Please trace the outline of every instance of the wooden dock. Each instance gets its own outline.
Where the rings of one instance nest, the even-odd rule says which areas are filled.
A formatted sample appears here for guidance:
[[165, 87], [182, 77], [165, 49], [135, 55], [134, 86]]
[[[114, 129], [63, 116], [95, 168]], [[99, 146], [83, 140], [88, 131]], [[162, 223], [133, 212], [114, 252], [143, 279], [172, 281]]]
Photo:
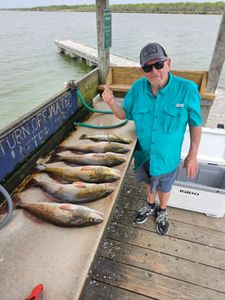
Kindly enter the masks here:
[[145, 300], [149, 299], [180, 300], [188, 300], [225, 299], [225, 218], [216, 218], [208, 217], [202, 214], [169, 207], [170, 231], [167, 236], [161, 236], [156, 232], [154, 219], [149, 219], [146, 223], [139, 225], [133, 223], [137, 210], [146, 204], [145, 187], [134, 184], [132, 165], [125, 180], [124, 185], [104, 241], [98, 252], [95, 262], [89, 274], [89, 278], [81, 300], [99, 299], [118, 300]]
[[[66, 40], [63, 41], [55, 40], [55, 43], [61, 53], [64, 53], [74, 58], [81, 59], [85, 61], [87, 65], [92, 66], [97, 66], [98, 64], [98, 52], [96, 48], [93, 48], [77, 42], [76, 41]], [[112, 54], [110, 54], [110, 63], [111, 65], [130, 66], [139, 66], [139, 63], [132, 61], [129, 59], [118, 55]]]

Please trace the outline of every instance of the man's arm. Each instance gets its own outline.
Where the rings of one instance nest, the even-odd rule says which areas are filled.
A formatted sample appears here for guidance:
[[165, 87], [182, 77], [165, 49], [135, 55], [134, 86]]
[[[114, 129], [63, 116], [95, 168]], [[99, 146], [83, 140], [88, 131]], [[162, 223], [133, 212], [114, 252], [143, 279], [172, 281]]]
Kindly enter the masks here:
[[115, 98], [112, 91], [107, 84], [106, 86], [105, 84], [104, 91], [102, 94], [102, 97], [105, 102], [109, 105], [113, 113], [117, 118], [121, 119], [125, 119], [126, 117], [126, 113], [124, 109], [117, 103], [116, 104]]
[[200, 142], [201, 136], [201, 126], [190, 126], [189, 124], [190, 138], [190, 145], [189, 152], [187, 156], [184, 161], [184, 166], [186, 169], [186, 173], [188, 177], [194, 177], [197, 175], [198, 169], [197, 154]]

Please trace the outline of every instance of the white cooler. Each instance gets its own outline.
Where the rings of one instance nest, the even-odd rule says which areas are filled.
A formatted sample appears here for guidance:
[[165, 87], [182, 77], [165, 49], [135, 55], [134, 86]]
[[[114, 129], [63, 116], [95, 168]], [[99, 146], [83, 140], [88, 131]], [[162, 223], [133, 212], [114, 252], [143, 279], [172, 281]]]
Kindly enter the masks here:
[[[202, 136], [198, 154], [199, 170], [198, 174], [194, 179], [189, 179], [186, 175], [185, 169], [183, 167], [183, 160], [181, 162], [176, 175], [176, 180], [171, 192], [170, 198], [168, 204], [170, 206], [189, 210], [204, 213], [209, 216], [218, 217], [223, 217], [225, 213], [225, 129], [216, 129], [202, 128]], [[185, 158], [188, 152], [190, 143], [189, 132], [188, 129], [185, 134], [184, 142], [182, 148], [182, 159]]]

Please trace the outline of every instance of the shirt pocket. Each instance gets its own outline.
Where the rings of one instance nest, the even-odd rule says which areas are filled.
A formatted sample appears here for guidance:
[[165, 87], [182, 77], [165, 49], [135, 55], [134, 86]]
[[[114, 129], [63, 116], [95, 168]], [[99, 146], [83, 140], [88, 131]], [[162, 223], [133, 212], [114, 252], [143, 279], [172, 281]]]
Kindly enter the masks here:
[[151, 112], [150, 108], [139, 108], [138, 110], [134, 112], [133, 117], [135, 124], [137, 136], [139, 137], [143, 136], [144, 132], [147, 130], [148, 130], [151, 119]]
[[185, 109], [183, 108], [172, 107], [170, 108], [165, 108], [163, 109], [163, 113], [162, 128], [165, 133], [173, 133], [177, 131], [180, 127], [182, 123], [183, 122], [181, 122], [184, 117], [185, 113]]

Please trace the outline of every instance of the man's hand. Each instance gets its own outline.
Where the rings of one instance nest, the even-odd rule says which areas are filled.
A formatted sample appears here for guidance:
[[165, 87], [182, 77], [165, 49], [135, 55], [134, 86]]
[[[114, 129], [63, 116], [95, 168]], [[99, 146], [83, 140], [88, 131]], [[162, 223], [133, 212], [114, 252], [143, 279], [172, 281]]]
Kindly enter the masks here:
[[115, 103], [115, 99], [112, 91], [109, 86], [109, 85], [106, 84], [104, 87], [104, 92], [102, 93], [102, 97], [105, 102], [110, 106], [114, 104]]
[[186, 173], [187, 177], [188, 177], [192, 178], [196, 176], [198, 172], [198, 166], [197, 157], [194, 155], [187, 155], [187, 156], [184, 161], [183, 167], [186, 168]]
[[197, 175], [198, 171], [197, 153], [198, 151], [201, 135], [201, 126], [193, 126], [189, 125], [190, 135], [190, 147], [189, 152], [187, 156], [184, 161], [183, 167], [186, 168], [186, 173], [187, 177], [193, 178], [194, 177]]
[[108, 85], [105, 85], [104, 88], [104, 92], [102, 93], [102, 97], [105, 102], [109, 105], [113, 113], [117, 118], [121, 119], [125, 119], [126, 115], [126, 113], [124, 109], [117, 103], [115, 99], [112, 91]]

